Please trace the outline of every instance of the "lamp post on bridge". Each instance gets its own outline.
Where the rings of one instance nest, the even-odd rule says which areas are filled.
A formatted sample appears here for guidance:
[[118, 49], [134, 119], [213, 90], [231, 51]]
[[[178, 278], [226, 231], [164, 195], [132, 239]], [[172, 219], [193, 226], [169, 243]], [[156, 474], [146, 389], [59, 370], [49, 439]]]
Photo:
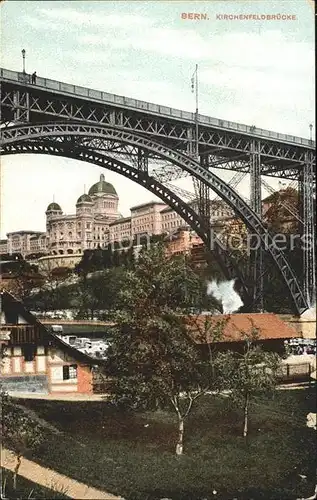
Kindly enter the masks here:
[[25, 56], [26, 52], [25, 49], [22, 49], [23, 66], [23, 74], [25, 74]]
[[196, 138], [195, 145], [195, 149], [196, 157], [199, 158], [199, 141], [198, 132], [199, 134], [198, 125], [198, 74], [198, 64], [196, 64], [195, 72], [194, 72], [191, 80], [191, 84], [192, 92], [196, 91], [195, 92], [196, 103], [195, 120], [195, 140]]
[[311, 124], [309, 125], [310, 131], [310, 140], [312, 143], [312, 134], [313, 124]]

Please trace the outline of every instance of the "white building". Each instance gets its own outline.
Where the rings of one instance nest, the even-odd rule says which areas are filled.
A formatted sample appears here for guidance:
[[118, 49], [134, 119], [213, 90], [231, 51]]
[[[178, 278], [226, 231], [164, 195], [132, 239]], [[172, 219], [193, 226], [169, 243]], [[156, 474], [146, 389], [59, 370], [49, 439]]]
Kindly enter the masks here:
[[[0, 254], [11, 253], [20, 253], [25, 257], [32, 254], [44, 253], [45, 257], [40, 257], [38, 261], [41, 267], [73, 267], [81, 258], [85, 249], [105, 248], [109, 242], [119, 242], [125, 240], [132, 240], [139, 235], [156, 235], [164, 233], [173, 233], [180, 228], [188, 228], [188, 224], [171, 208], [161, 201], [152, 201], [131, 207], [131, 216], [123, 218], [118, 211], [119, 198], [113, 185], [105, 181], [105, 177], [101, 173], [100, 180], [89, 189], [88, 194], [83, 194], [78, 198], [74, 214], [64, 214], [60, 205], [54, 201], [48, 205], [46, 212], [46, 232], [26, 231], [11, 232], [7, 234], [8, 240], [0, 240]], [[233, 217], [233, 211], [221, 200], [212, 200], [211, 205], [211, 223], [224, 222]], [[192, 206], [197, 209], [193, 200]]]
[[118, 203], [119, 199], [116, 191], [112, 184], [106, 182], [102, 173], [99, 181], [90, 188], [88, 194], [84, 194], [79, 197], [76, 204], [76, 213], [68, 215], [63, 213], [61, 207], [55, 202], [50, 204], [46, 211], [47, 251], [50, 255], [81, 254], [86, 249], [92, 249], [105, 246], [109, 241], [109, 224], [121, 217], [118, 211]]

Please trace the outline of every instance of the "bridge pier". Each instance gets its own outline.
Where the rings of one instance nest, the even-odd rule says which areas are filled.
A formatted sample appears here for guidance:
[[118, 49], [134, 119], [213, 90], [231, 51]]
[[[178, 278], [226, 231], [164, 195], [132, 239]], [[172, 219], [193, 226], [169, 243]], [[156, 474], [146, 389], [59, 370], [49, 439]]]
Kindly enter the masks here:
[[316, 266], [315, 243], [315, 225], [316, 221], [315, 212], [316, 195], [314, 191], [314, 176], [313, 153], [309, 151], [305, 153], [305, 162], [300, 169], [299, 174], [299, 198], [301, 214], [301, 218], [303, 222], [301, 225], [303, 260], [303, 292], [307, 302], [311, 307], [315, 304], [316, 298], [316, 281], [315, 272]]
[[[204, 182], [200, 181], [195, 178], [193, 178], [196, 184], [196, 188], [198, 196], [198, 212], [203, 221], [203, 225], [207, 230], [208, 239], [210, 237], [208, 229], [210, 226], [211, 213], [210, 198], [210, 190], [208, 186]], [[200, 164], [208, 171], [208, 156], [200, 156]]]
[[138, 148], [137, 159], [137, 164], [138, 170], [139, 170], [147, 174], [148, 174], [148, 153], [140, 148]]
[[[250, 252], [250, 274], [253, 302], [253, 309], [261, 312], [264, 310], [263, 295], [263, 278], [264, 274], [263, 269], [263, 251], [262, 247], [258, 245], [258, 240], [251, 235], [252, 247], [253, 247]], [[250, 205], [254, 212], [262, 219], [261, 179], [261, 163], [260, 142], [252, 139], [250, 147]]]
[[24, 122], [28, 123], [30, 119], [29, 113], [30, 109], [29, 102], [29, 93], [24, 91], [16, 90], [13, 95], [13, 104], [14, 122]]

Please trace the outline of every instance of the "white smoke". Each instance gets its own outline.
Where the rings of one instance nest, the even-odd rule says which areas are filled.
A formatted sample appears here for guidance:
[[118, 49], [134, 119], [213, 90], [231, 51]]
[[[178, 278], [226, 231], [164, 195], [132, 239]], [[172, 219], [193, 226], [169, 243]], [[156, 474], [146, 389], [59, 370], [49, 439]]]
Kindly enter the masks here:
[[305, 311], [304, 312], [300, 317], [302, 319], [312, 319], [312, 320], [316, 319], [316, 304], [309, 309]]
[[234, 289], [235, 279], [228, 281], [223, 281], [219, 283], [215, 281], [208, 282], [207, 287], [207, 294], [212, 296], [222, 304], [223, 312], [225, 314], [229, 314], [234, 312], [238, 310], [242, 305], [243, 307], [243, 302], [238, 294]]

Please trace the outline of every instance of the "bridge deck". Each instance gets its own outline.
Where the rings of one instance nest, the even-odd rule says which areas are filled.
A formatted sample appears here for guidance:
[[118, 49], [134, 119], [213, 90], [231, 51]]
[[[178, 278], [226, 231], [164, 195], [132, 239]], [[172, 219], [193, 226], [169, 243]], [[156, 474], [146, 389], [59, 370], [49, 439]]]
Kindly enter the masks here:
[[[158, 116], [162, 116], [191, 124], [195, 122], [195, 114], [193, 113], [173, 108], [113, 94], [80, 86], [37, 76], [35, 85], [31, 83], [31, 75], [0, 68], [0, 81], [9, 82], [13, 82], [19, 85], [36, 87], [42, 90], [52, 91], [57, 94], [66, 95], [100, 103], [109, 104], [113, 106], [137, 111]], [[248, 125], [238, 123], [219, 119], [204, 115], [199, 115], [199, 124], [223, 130], [234, 131], [238, 133], [281, 143], [314, 148], [316, 143], [308, 139], [275, 132]]]

